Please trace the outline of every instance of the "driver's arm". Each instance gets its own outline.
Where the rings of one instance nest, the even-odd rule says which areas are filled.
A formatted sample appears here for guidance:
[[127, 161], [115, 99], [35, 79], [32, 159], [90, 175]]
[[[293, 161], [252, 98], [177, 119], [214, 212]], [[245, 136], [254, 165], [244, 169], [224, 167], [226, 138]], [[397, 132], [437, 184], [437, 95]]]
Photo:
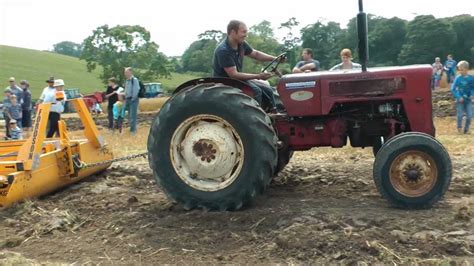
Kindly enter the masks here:
[[228, 75], [231, 78], [244, 81], [248, 80], [257, 79], [263, 79], [265, 80], [267, 79], [272, 75], [268, 73], [263, 73], [255, 74], [238, 72], [235, 66], [233, 66], [231, 67], [224, 68], [224, 70]]
[[269, 61], [271, 61], [275, 59], [277, 57], [269, 55], [260, 51], [254, 49], [248, 56], [256, 60], [264, 62]]
[[311, 70], [317, 68], [315, 63], [309, 63], [304, 65], [299, 69], [303, 72], [309, 70]]

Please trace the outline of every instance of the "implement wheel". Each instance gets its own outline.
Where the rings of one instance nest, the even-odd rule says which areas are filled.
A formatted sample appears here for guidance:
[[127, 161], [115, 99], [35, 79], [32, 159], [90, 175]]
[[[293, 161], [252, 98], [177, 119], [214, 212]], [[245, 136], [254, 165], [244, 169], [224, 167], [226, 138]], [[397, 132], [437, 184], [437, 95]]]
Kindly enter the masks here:
[[166, 102], [152, 124], [148, 140], [149, 163], [153, 171], [156, 180], [168, 196], [188, 209], [199, 208], [211, 210], [236, 210], [248, 204], [268, 186], [277, 163], [277, 138], [272, 126], [271, 121], [254, 100], [237, 89], [219, 84], [199, 84], [175, 95]]

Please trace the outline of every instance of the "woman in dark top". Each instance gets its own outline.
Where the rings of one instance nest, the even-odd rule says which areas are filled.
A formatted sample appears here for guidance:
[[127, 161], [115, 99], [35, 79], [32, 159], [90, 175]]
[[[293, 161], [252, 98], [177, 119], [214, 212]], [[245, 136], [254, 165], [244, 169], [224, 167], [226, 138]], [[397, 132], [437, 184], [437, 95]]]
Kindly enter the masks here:
[[115, 78], [110, 78], [108, 81], [108, 86], [106, 92], [106, 96], [105, 96], [108, 100], [107, 112], [108, 118], [108, 129], [113, 130], [114, 119], [113, 118], [113, 105], [117, 102], [118, 98], [118, 94], [123, 92], [123, 88], [117, 85], [117, 82]]
[[22, 88], [23, 92], [23, 97], [21, 107], [22, 105], [22, 119], [21, 124], [23, 128], [25, 135], [26, 138], [28, 138], [31, 130], [32, 124], [31, 114], [32, 110], [32, 97], [28, 81], [24, 80], [20, 82], [20, 87]]

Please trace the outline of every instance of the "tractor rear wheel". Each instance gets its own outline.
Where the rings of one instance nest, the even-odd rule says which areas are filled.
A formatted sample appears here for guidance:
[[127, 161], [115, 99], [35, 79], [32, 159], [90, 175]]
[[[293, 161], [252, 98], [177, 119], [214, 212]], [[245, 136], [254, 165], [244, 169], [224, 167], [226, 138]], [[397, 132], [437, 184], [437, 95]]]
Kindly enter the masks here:
[[387, 198], [391, 203], [399, 207], [410, 208], [426, 208], [430, 207], [442, 198], [450, 185], [452, 174], [452, 164], [448, 153], [441, 143], [432, 137], [426, 134], [414, 132], [409, 132], [398, 135], [386, 142], [379, 151], [376, 156], [373, 170], [374, 180], [377, 188], [383, 197]]
[[257, 102], [237, 89], [219, 84], [200, 84], [175, 95], [166, 102], [152, 124], [148, 140], [149, 163], [158, 183], [168, 196], [188, 209], [200, 208], [210, 210], [236, 210], [252, 202], [255, 197], [264, 191], [270, 182], [277, 163], [277, 138], [269, 117], [262, 111]]

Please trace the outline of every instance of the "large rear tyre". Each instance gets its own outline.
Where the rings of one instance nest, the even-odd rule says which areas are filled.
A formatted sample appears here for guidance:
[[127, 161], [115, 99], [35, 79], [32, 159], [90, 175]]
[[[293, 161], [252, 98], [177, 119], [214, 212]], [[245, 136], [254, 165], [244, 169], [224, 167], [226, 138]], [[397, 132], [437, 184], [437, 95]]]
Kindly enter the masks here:
[[269, 118], [252, 98], [244, 94], [240, 90], [219, 84], [201, 84], [175, 95], [166, 102], [152, 124], [148, 140], [149, 163], [158, 183], [168, 196], [188, 209], [199, 208], [211, 210], [236, 210], [252, 202], [255, 197], [264, 191], [270, 182], [277, 163], [277, 138]]
[[447, 190], [450, 184], [452, 175], [452, 164], [448, 153], [444, 147], [437, 140], [430, 136], [422, 133], [409, 132], [398, 135], [387, 142], [377, 153], [374, 165], [373, 172], [375, 184], [381, 195], [387, 199], [393, 204], [398, 207], [409, 208], [429, 208], [441, 199]]

